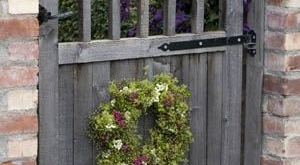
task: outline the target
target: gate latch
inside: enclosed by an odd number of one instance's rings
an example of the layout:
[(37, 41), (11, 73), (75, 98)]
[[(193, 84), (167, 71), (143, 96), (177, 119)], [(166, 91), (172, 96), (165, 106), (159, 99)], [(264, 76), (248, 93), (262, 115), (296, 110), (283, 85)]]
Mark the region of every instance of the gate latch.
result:
[(56, 15), (52, 15), (50, 11), (49, 13), (48, 11), (44, 6), (40, 5), (39, 6), (39, 11), (38, 18), (37, 16), (40, 26), (43, 23), (48, 22), (48, 20), (55, 19), (60, 19), (69, 17), (73, 15), (74, 13), (73, 11), (65, 12), (66, 13), (61, 13)]
[(226, 37), (214, 38), (198, 40), (184, 41), (165, 43), (158, 47), (160, 49), (163, 51), (176, 51), (190, 49), (205, 48), (210, 47), (221, 46), (232, 45), (236, 45), (243, 44), (245, 49), (249, 54), (251, 56), (255, 56), (256, 54), (256, 35), (255, 31), (251, 30), (252, 31), (245, 32), (243, 35)]

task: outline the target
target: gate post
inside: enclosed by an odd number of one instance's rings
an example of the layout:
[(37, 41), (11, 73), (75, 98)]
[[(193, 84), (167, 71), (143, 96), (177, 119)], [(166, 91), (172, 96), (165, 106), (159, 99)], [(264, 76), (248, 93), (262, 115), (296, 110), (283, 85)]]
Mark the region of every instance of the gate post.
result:
[[(39, 165), (53, 165), (58, 164), (59, 155), (58, 144), (59, 133), (58, 128), (59, 128), (58, 111), (59, 107), (58, 102), (58, 20), (52, 20), (42, 24), (40, 28), (40, 41), (39, 39), (40, 52), (39, 69), (40, 67), (39, 78)], [(58, 0), (40, 0), (40, 5), (44, 6), (53, 16), (58, 13)]]
[(266, 19), (265, 60), (264, 87), (264, 94), (263, 125), (263, 150), (262, 165), (278, 164), (279, 165), (293, 165), (300, 164), (300, 121), (299, 117), (300, 113), (300, 78), (299, 74), (300, 64), (300, 58), (299, 54), (300, 46), (300, 32), (299, 23), (300, 1), (296, 0), (290, 0), (280, 1), (270, 0), (266, 2)]

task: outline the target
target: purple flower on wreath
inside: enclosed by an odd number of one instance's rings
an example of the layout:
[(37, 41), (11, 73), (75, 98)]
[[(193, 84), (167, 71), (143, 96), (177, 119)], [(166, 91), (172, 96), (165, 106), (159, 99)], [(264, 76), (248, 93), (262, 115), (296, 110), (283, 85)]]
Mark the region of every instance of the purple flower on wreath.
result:
[(149, 156), (145, 154), (143, 154), (138, 157), (133, 161), (133, 165), (143, 165), (143, 163), (147, 162), (149, 160)]
[(138, 99), (137, 98), (138, 96), (136, 92), (131, 92), (129, 96), (131, 101), (132, 100)]
[(125, 119), (124, 115), (116, 110), (112, 110), (114, 111), (112, 113), (115, 120), (119, 126), (123, 128), (124, 126), (125, 128)]

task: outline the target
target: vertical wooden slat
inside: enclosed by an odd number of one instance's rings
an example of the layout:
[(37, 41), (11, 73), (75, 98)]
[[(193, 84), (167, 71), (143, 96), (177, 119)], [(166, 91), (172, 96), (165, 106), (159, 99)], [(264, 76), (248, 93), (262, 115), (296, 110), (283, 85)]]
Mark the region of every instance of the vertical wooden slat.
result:
[(176, 0), (164, 0), (164, 30), (164, 34), (168, 36), (170, 36), (175, 35), (175, 31), (176, 29), (175, 25), (176, 13)]
[(204, 26), (204, 0), (193, 0), (192, 3), (192, 25), (191, 23), (192, 29), (192, 33), (194, 33), (199, 34), (203, 32)]
[(208, 88), (207, 95), (208, 93), (207, 100), (208, 103), (207, 108), (207, 165), (221, 165), (221, 157), (222, 139), (219, 137), (222, 137), (222, 93), (223, 89), (222, 82), (222, 56), (223, 54), (219, 52), (215, 53), (208, 53), (208, 81), (207, 86), (208, 84), (207, 90)]
[(190, 102), (190, 107), (192, 111), (190, 116), (192, 133), (193, 133), (194, 141), (191, 146), (189, 155), (190, 165), (207, 165), (207, 161), (206, 156), (207, 155), (206, 148), (207, 143), (206, 139), (207, 133), (206, 135), (207, 128), (206, 130), (207, 124), (206, 126), (207, 120), (207, 54), (202, 54), (200, 55), (183, 56), (183, 62), (182, 66), (183, 72), (183, 82), (188, 85), (191, 93)]
[[(239, 165), (241, 160), (241, 120), (241, 110), (242, 70), (242, 45), (237, 45), (235, 46), (228, 46), (227, 49), (226, 54), (223, 58), (223, 122), (222, 129), (223, 133), (222, 156), (222, 161), (223, 165)], [(239, 0), (232, 0), (230, 1), (226, 1), (226, 28), (227, 36), (238, 35), (242, 34), (243, 10), (243, 2)]]
[(247, 57), (246, 82), (246, 92), (245, 115), (245, 133), (244, 156), (244, 165), (251, 165), (260, 163), (261, 149), (262, 144), (261, 133), (262, 128), (261, 123), (262, 114), (261, 113), (262, 86), (263, 78), (263, 69), (264, 49), (263, 45), (264, 37), (264, 15), (265, 3), (259, 0), (255, 0), (251, 2), (249, 15), (248, 20), (249, 24), (256, 31), (257, 35), (257, 53), (255, 57)]
[(74, 165), (93, 165), (93, 148), (90, 139), (88, 139), (86, 132), (88, 124), (88, 120), (89, 112), (93, 110), (93, 97), (92, 84), (93, 86), (92, 79), (93, 74), (92, 71), (92, 64), (82, 64), (77, 66), (75, 75), (74, 90), (75, 93), (74, 116)]
[(79, 40), (83, 42), (87, 42), (91, 41), (91, 0), (78, 0), (79, 4)]
[(108, 13), (109, 19), (109, 35), (108, 33), (109, 38), (113, 40), (117, 40), (120, 39), (120, 20), (121, 22), (120, 13), (120, 0), (107, 0), (109, 8), (109, 15)]
[(139, 0), (138, 3), (138, 21), (137, 36), (141, 38), (145, 38), (149, 36), (149, 0)]
[[(58, 133), (59, 135), (58, 126), (59, 121), (58, 116), (59, 107), (58, 98), (58, 51), (57, 47), (58, 37), (58, 20), (52, 20), (40, 26), (39, 50), (40, 54), (39, 59), (39, 121), (39, 150), (38, 148), (39, 156), (39, 164), (50, 165), (57, 164), (59, 157), (59, 153)], [(53, 14), (58, 14), (58, 1), (40, 0), (40, 4), (45, 7)], [(48, 30), (51, 29), (51, 32)]]
[(219, 1), (219, 11), (218, 15), (219, 13), (219, 17), (218, 24), (219, 30), (224, 30), (225, 26), (226, 9), (226, 1), (220, 0)]
[[(93, 65), (93, 108), (94, 110), (98, 109), (99, 105), (103, 103), (108, 102), (110, 97), (109, 94), (108, 89), (108, 85), (110, 81), (110, 62), (103, 62), (99, 63), (95, 63), (91, 65)], [(97, 152), (96, 147), (93, 147), (93, 164), (95, 165), (96, 163), (96, 157), (98, 153)]]
[(74, 85), (73, 65), (67, 65), (65, 66), (61, 66), (59, 69), (59, 153), (59, 162), (57, 162), (57, 164), (64, 165), (73, 165), (73, 126), (74, 122), (73, 117), (74, 113), (73, 109), (74, 103), (74, 94), (73, 90), (74, 88), (73, 83)]

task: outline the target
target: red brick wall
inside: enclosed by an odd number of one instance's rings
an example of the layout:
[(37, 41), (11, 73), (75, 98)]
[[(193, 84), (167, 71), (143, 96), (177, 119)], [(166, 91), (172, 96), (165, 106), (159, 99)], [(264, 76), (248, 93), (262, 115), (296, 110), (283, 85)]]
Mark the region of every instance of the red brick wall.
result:
[(38, 96), (37, 84), (38, 82), (38, 59), (39, 55), (38, 42), (39, 26), (36, 17), (38, 10), (38, 0), (1, 0), (0, 3), (0, 165), (36, 165), (37, 149), (37, 142), (38, 120), (37, 114)]
[(262, 165), (300, 165), (300, 71), (300, 0), (266, 0), (266, 22), (265, 55), (264, 93), (265, 99), (263, 113), (263, 148)]

